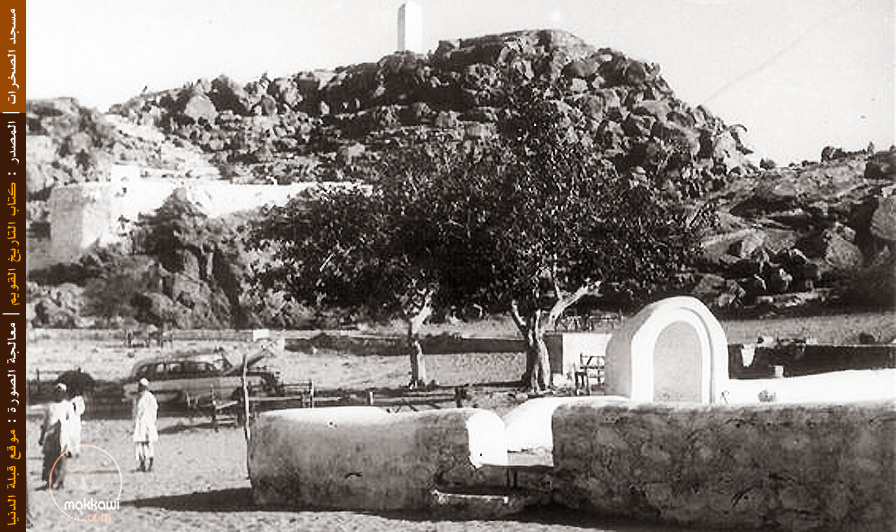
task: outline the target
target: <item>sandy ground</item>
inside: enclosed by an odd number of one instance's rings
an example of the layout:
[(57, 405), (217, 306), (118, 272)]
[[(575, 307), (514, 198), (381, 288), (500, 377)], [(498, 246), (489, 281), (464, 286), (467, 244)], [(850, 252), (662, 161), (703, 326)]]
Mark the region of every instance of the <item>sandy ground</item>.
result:
[[(252, 506), (246, 466), (246, 445), (242, 429), (231, 422), (225, 423), (216, 433), (205, 418), (190, 418), (177, 415), (161, 418), (156, 468), (150, 473), (136, 472), (131, 436), (132, 424), (128, 419), (89, 419), (83, 422), (81, 456), (71, 461), (65, 490), (61, 492), (37, 491), (33, 493), (36, 530), (81, 530), (85, 528), (133, 531), (250, 530), (471, 531), (569, 531), (576, 530), (643, 531), (677, 530), (669, 527), (583, 515), (568, 509), (539, 510), (496, 521), (464, 520), (435, 520), (422, 513), (385, 514), (301, 509), (259, 509)], [(816, 401), (829, 396), (832, 389), (848, 390), (842, 394), (843, 400), (863, 400), (874, 390), (879, 394), (896, 396), (896, 370), (850, 372), (762, 381), (735, 381), (739, 393), (751, 394), (757, 389), (772, 387), (785, 402), (800, 400)], [(65, 508), (65, 501), (82, 501), (88, 498), (103, 500), (120, 500), (120, 509), (104, 512), (103, 523), (89, 523), (75, 519), (87, 519), (89, 513)], [(28, 455), (29, 479), (34, 487), (39, 484), (40, 459), (38, 419), (32, 416), (29, 420)]]
[[(586, 516), (568, 509), (539, 510), (498, 521), (435, 519), (424, 514), (382, 514), (290, 508), (278, 510), (258, 509), (252, 505), (246, 467), (246, 446), (242, 430), (231, 423), (214, 432), (207, 419), (168, 414), (161, 417), (157, 464), (151, 473), (136, 472), (127, 408), (87, 416), (83, 424), (81, 457), (72, 460), (64, 492), (34, 491), (35, 530), (57, 531), (92, 529), (142, 531), (247, 530), (533, 531), (552, 530), (661, 531), (675, 528)], [(314, 353), (285, 352), (279, 363), (287, 380), (313, 379), (318, 390), (362, 401), (368, 389), (397, 389), (408, 381), (408, 360), (402, 356), (355, 355), (318, 351)], [(460, 355), (427, 355), (428, 376), (446, 387), (468, 383), (474, 384), (471, 404), (503, 413), (526, 399), (525, 395), (502, 383), (516, 378), (523, 372), (524, 356), (513, 353), (492, 354), (475, 353)], [(775, 391), (779, 402), (830, 400), (834, 390), (837, 402), (896, 396), (896, 370), (858, 371), (793, 378), (732, 382), (731, 402), (754, 402), (759, 390)], [(119, 380), (126, 376), (134, 362), (157, 353), (157, 349), (128, 350), (114, 340), (63, 341), (39, 334), (27, 347), (29, 375), (37, 368), (62, 370), (80, 367), (98, 379)], [(762, 332), (785, 336), (817, 332), (846, 344), (857, 331), (872, 330), (883, 336), (893, 325), (892, 315), (818, 322), (795, 320), (785, 324), (726, 324), (730, 342), (749, 341)], [(38, 416), (31, 415), (28, 424), (28, 478), (34, 488), (40, 484), (40, 459)], [(120, 509), (94, 512), (65, 509), (65, 503), (85, 500), (120, 500)], [(235, 342), (195, 342), (191, 345), (177, 345), (177, 349), (223, 346), (235, 361), (252, 345)], [(101, 523), (83, 522), (88, 513), (108, 514)]]
[[(167, 416), (160, 421), (160, 437), (156, 466), (150, 474), (135, 471), (134, 454), (130, 438), (131, 422), (126, 420), (91, 420), (84, 423), (83, 444), (97, 447), (82, 447), (80, 457), (71, 461), (64, 492), (36, 491), (33, 495), (36, 530), (59, 531), (94, 529), (140, 531), (274, 530), (441, 531), (569, 531), (578, 530), (645, 531), (674, 530), (666, 527), (596, 518), (558, 509), (534, 512), (499, 521), (459, 520), (434, 520), (421, 513), (379, 514), (343, 511), (317, 511), (304, 509), (261, 510), (252, 506), (246, 469), (245, 442), (241, 428), (230, 426), (215, 432), (202, 420)], [(103, 512), (80, 512), (65, 508), (65, 501), (112, 500), (117, 497), (120, 488), (120, 509)], [(29, 481), (38, 484), (40, 466), (37, 421), (29, 422)], [(109, 514), (99, 523), (80, 521), (92, 513)]]
[[(33, 492), (36, 530), (82, 530), (86, 528), (139, 531), (240, 530), (316, 530), (501, 531), (574, 530), (649, 531), (670, 529), (626, 521), (600, 520), (561, 509), (535, 511), (501, 521), (437, 520), (420, 513), (387, 514), (299, 509), (264, 510), (253, 507), (246, 467), (246, 446), (242, 430), (229, 421), (215, 433), (206, 417), (189, 418), (178, 412), (164, 414), (159, 423), (160, 433), (156, 466), (151, 473), (137, 473), (126, 405), (114, 411), (90, 412), (90, 404), (83, 425), (81, 457), (71, 460), (64, 492), (44, 490)], [(364, 401), (366, 389), (398, 388), (407, 382), (408, 360), (397, 356), (358, 356), (319, 351), (313, 354), (287, 352), (284, 366), (291, 371), (290, 378), (313, 379), (316, 386), (334, 395), (339, 389), (347, 399)], [(504, 412), (526, 399), (526, 395), (498, 383), (522, 374), (524, 356), (512, 353), (459, 355), (431, 355), (426, 358), (430, 377), (444, 386), (468, 383), (493, 383), (476, 388), (469, 404)], [(29, 368), (81, 368), (99, 379), (121, 379), (135, 361), (153, 354), (155, 349), (140, 349), (133, 357), (116, 341), (63, 341), (44, 338), (28, 346)], [(40, 485), (41, 451), (38, 442), (40, 405), (33, 407), (28, 426), (28, 468), (32, 486)], [(65, 502), (120, 499), (119, 510), (82, 512), (65, 508)], [(224, 345), (235, 358), (251, 346), (234, 342)], [(191, 346), (179, 345), (177, 349), (204, 347), (198, 342)], [(82, 521), (89, 518), (106, 520), (99, 523)], [(93, 518), (87, 514), (108, 514)]]

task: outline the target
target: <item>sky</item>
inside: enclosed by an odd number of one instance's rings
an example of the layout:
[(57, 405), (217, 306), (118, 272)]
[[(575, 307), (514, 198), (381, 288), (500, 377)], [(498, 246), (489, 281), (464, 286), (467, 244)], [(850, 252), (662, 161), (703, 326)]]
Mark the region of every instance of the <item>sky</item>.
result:
[[(782, 164), (819, 159), (822, 148), (830, 145), (858, 151), (873, 142), (879, 150), (895, 144), (894, 77), (894, 0), (416, 0), (423, 12), (423, 52), (436, 49), (439, 41), (527, 29), (563, 28), (596, 47), (612, 47), (633, 58), (660, 64), (661, 72), (678, 97), (692, 105), (703, 105), (729, 124), (744, 124), (756, 153)], [(397, 11), (403, 0), (28, 0), (27, 7), (27, 98), (70, 96), (102, 110), (147, 90), (170, 89), (201, 78), (212, 79), (223, 73), (244, 84), (266, 73), (271, 79), (304, 71), (377, 61), (397, 48)]]

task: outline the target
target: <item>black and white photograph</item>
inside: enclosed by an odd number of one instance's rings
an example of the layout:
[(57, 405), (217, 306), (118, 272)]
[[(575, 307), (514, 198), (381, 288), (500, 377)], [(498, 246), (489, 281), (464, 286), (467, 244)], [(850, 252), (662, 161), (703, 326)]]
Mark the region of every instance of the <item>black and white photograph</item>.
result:
[(19, 62), (26, 97), (25, 134), (18, 130), (26, 188), (23, 302), (26, 377), (19, 375), (26, 431), (21, 447), (27, 493), (16, 518), (31, 530), (202, 531), (210, 530), (393, 531), (891, 531), (896, 524), (896, 7), (891, 0), (28, 0), (18, 25), (28, 40)]

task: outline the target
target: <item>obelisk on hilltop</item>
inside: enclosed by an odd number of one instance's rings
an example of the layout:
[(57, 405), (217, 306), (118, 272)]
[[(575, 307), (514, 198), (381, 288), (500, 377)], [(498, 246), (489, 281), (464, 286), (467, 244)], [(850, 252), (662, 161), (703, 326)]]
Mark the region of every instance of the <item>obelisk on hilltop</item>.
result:
[(398, 51), (405, 52), (403, 51), (423, 52), (422, 36), (423, 30), (423, 18), (422, 9), (420, 5), (412, 0), (408, 0), (399, 7), (398, 14)]

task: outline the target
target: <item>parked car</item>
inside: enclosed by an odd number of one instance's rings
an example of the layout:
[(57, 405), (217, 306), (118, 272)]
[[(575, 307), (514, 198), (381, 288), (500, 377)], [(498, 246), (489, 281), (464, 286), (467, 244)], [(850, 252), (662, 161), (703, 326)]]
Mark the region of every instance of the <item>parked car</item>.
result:
[[(137, 393), (137, 383), (142, 378), (146, 378), (150, 383), (150, 388), (159, 403), (179, 403), (183, 405), (207, 404), (211, 402), (213, 396), (218, 400), (228, 400), (238, 397), (242, 392), (242, 367), (233, 365), (220, 349), (212, 352), (173, 354), (167, 354), (139, 361), (133, 367), (123, 387), (126, 400), (132, 399)], [(250, 391), (254, 395), (260, 393), (274, 393), (280, 388), (278, 375), (262, 367), (255, 366), (264, 355), (259, 355), (247, 360), (247, 373), (246, 378)]]

